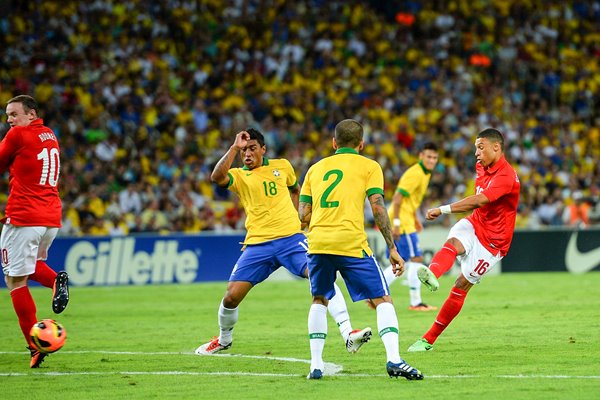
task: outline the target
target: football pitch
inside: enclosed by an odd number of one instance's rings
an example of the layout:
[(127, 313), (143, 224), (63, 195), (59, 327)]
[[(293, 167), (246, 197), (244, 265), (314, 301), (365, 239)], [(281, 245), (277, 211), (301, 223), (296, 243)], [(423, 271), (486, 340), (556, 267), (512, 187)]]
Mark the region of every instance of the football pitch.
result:
[[(390, 380), (385, 371), (385, 350), (377, 334), (356, 354), (347, 353), (335, 323), (329, 317), (329, 332), (324, 354), (327, 375), (320, 381), (306, 381), (310, 356), (307, 331), (307, 320), (310, 298), (307, 281), (267, 281), (253, 289), (242, 304), (232, 346), (223, 356), (197, 356), (193, 354), (196, 347), (218, 333), (217, 308), (227, 283), (114, 287), (75, 287), (71, 289), (71, 302), (63, 314), (54, 317), (50, 305), (51, 290), (38, 287), (31, 289), (38, 306), (38, 318), (56, 318), (68, 331), (67, 343), (59, 352), (49, 355), (38, 370), (29, 369), (29, 359), (6, 289), (0, 319), (3, 332), (0, 348), (0, 390), (4, 399), (42, 399), (52, 393), (63, 399), (227, 399), (384, 399), (401, 397), (407, 399), (447, 398), (464, 399), (600, 399), (600, 273), (573, 275), (565, 273), (524, 273), (490, 276), (471, 290), (461, 313), (438, 340), (433, 351), (424, 353), (409, 353), (405, 350), (431, 326), (437, 312), (416, 312), (407, 310), (408, 290), (398, 279), (391, 287), (399, 319), (401, 356), (424, 373), (424, 381)], [(377, 332), (376, 314), (363, 303), (351, 303), (346, 296), (354, 329), (370, 326)], [(440, 278), (441, 289), (435, 293), (423, 292), (424, 302), (440, 307), (446, 298), (454, 278), (447, 276)]]

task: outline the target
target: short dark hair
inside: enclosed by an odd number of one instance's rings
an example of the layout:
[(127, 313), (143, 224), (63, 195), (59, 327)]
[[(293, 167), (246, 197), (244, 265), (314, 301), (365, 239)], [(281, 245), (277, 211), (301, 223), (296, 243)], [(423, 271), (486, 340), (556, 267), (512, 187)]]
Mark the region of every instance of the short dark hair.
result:
[(16, 103), (22, 103), (24, 111), (27, 113), (31, 110), (34, 110), (38, 115), (39, 110), (38, 105), (35, 99), (32, 97), (28, 95), (18, 95), (9, 100), (8, 100), (7, 104)]
[(504, 138), (502, 134), (499, 130), (492, 128), (487, 128), (483, 130), (477, 135), (477, 138), (485, 138), (492, 142), (496, 142), (500, 143), (502, 151), (504, 151)]
[(255, 140), (259, 143), (261, 147), (265, 146), (265, 142), (263, 134), (258, 130), (254, 128), (247, 128), (246, 131), (250, 136), (250, 140)]
[(338, 147), (357, 147), (363, 139), (363, 129), (362, 125), (358, 122), (354, 120), (350, 119), (345, 119), (337, 124), (335, 128), (335, 137)]
[(431, 142), (425, 142), (427, 143), (423, 144), (422, 149), (421, 151), (423, 152), (427, 150), (438, 152), (438, 147), (435, 143)]

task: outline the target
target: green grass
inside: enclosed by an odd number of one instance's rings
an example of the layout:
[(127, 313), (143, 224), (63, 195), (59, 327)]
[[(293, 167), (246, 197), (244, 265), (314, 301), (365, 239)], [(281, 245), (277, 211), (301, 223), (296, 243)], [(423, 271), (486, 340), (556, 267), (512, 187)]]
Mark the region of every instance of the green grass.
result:
[[(216, 311), (226, 283), (129, 287), (76, 287), (71, 289), (71, 303), (64, 313), (55, 317), (68, 331), (67, 343), (62, 350), (49, 356), (39, 370), (28, 369), (29, 360), (7, 292), (0, 316), (0, 326), (4, 327), (0, 349), (0, 397), (8, 399), (46, 399), (52, 392), (64, 399), (161, 399), (168, 398), (220, 399), (367, 399), (404, 398), (509, 399), (578, 399), (599, 398), (600, 387), (600, 272), (577, 276), (564, 273), (522, 273), (486, 277), (481, 285), (472, 289), (460, 315), (436, 342), (434, 351), (425, 353), (406, 353), (406, 348), (429, 328), (436, 314), (407, 311), (408, 290), (397, 281), (392, 288), (399, 320), (401, 356), (424, 373), (425, 381), (389, 380), (385, 371), (385, 352), (380, 339), (376, 336), (355, 355), (347, 354), (335, 324), (330, 320), (324, 361), (344, 367), (341, 372), (318, 381), (307, 381), (309, 353), (306, 322), (311, 299), (307, 281), (266, 282), (255, 288), (242, 304), (233, 347), (227, 353), (239, 356), (221, 357), (201, 357), (193, 355), (194, 349), (217, 333)], [(376, 331), (376, 315), (362, 303), (348, 303), (354, 328), (370, 326)], [(53, 318), (50, 308), (50, 290), (37, 287), (32, 290), (38, 306), (38, 318)], [(434, 294), (424, 292), (424, 301), (441, 307), (454, 278), (442, 277), (440, 291)]]

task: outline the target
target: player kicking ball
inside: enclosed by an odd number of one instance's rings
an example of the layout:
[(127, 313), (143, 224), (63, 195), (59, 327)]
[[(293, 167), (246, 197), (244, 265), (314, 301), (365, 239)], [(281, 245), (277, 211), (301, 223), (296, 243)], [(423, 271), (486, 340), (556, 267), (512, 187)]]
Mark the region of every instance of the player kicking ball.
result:
[(434, 220), (443, 214), (460, 213), (474, 210), (471, 215), (458, 221), (451, 229), (444, 245), (434, 256), (428, 268), (423, 266), (418, 271), (419, 280), (433, 292), (439, 288), (438, 278), (450, 269), (458, 258), (461, 268), (461, 272), (430, 329), (407, 350), (411, 352), (432, 350), (436, 340), (459, 313), (470, 289), (482, 279), (508, 252), (513, 236), (520, 190), (520, 183), (516, 172), (504, 157), (504, 137), (497, 129), (488, 128), (478, 134), (475, 142), (477, 163), (476, 194), (453, 203), (428, 210), (425, 217), (429, 220)]

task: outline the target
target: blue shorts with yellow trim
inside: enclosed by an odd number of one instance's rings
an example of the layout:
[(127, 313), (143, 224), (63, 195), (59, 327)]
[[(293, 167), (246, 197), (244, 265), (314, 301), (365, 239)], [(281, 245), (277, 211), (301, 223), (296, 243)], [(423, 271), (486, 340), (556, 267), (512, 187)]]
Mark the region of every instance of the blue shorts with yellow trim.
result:
[(345, 256), (325, 254), (307, 254), (308, 268), (312, 296), (323, 296), (330, 299), (334, 296), (335, 292), (333, 284), (335, 282), (338, 270), (344, 280), (352, 300), (356, 302), (360, 300), (378, 298), (389, 294), (389, 289), (382, 272), (374, 256), (367, 256), (366, 254), (361, 258)]
[(281, 266), (285, 268), (293, 274), (299, 277), (305, 278), (305, 272), (307, 263), (306, 256), (306, 238), (304, 234), (299, 233), (291, 236), (262, 243), (251, 245), (247, 245), (242, 254), (239, 258), (230, 275), (229, 281), (246, 281), (255, 285), (265, 280), (276, 270)]

